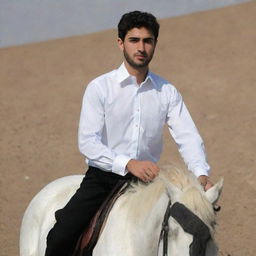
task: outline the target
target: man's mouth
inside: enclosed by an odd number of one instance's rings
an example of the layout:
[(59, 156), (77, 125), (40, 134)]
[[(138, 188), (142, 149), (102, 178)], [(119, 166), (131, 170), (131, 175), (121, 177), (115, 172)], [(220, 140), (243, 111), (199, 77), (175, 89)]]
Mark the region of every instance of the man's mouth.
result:
[(140, 60), (143, 60), (147, 57), (144, 55), (136, 55), (135, 57)]

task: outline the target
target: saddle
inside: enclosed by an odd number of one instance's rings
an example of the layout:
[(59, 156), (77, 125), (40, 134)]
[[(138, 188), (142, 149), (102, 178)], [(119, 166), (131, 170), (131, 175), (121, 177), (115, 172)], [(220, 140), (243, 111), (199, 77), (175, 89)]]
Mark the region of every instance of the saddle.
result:
[(130, 183), (129, 181), (125, 180), (120, 180), (108, 196), (90, 222), (89, 226), (87, 227), (81, 235), (78, 241), (74, 252), (71, 256), (88, 256), (92, 255), (93, 248), (94, 248), (97, 242), (100, 235), (102, 229), (110, 211), (112, 208), (115, 202), (126, 190)]

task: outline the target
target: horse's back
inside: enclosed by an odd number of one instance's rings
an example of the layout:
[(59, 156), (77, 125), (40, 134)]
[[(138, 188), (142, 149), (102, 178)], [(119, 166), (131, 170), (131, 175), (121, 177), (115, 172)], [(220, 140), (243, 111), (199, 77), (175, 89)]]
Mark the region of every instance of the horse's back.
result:
[(23, 217), (22, 222), (20, 236), (20, 256), (38, 256), (43, 255), (46, 247), (46, 238), (49, 231), (53, 226), (55, 222), (55, 218), (54, 214), (57, 209), (63, 208), (68, 201), (79, 187), (83, 177), (83, 175), (73, 175), (61, 178), (60, 178), (50, 183), (41, 190), (32, 200), (28, 206)]

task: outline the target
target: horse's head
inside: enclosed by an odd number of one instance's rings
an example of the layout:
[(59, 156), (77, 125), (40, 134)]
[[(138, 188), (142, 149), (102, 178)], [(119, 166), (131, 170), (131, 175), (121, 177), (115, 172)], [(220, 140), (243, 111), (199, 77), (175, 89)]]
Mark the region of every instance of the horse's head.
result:
[[(169, 228), (168, 237), (168, 244), (160, 246), (160, 251), (159, 255), (182, 256), (217, 256), (217, 247), (214, 241), (214, 228), (216, 221), (216, 215), (214, 209), (215, 204), (219, 198), (223, 184), (223, 178), (206, 192), (202, 188), (196, 178), (189, 174), (187, 177), (182, 177), (181, 182), (178, 182), (179, 178), (172, 176), (172, 181), (166, 185), (168, 197), (169, 196), (171, 204), (167, 209), (168, 213), (167, 224)], [(167, 247), (168, 254), (162, 254), (165, 246)], [(162, 244), (165, 238), (166, 239), (163, 234)]]

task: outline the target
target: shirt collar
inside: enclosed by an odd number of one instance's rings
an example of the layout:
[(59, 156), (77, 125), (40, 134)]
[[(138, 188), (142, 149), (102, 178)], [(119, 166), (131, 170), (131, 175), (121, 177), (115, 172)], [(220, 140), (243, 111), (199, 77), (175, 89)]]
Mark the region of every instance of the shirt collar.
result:
[(146, 82), (147, 79), (150, 80), (153, 85), (156, 86), (156, 83), (153, 76), (153, 74), (149, 69), (147, 76), (145, 80)]
[[(122, 63), (120, 67), (117, 70), (117, 80), (120, 84), (121, 83), (127, 79), (132, 77), (127, 70), (124, 63)], [(153, 74), (149, 69), (147, 76), (145, 80), (146, 81), (150, 80), (151, 82), (154, 86), (156, 85), (154, 80), (153, 78)]]
[(117, 81), (120, 83), (124, 81), (130, 77), (131, 77), (131, 76), (127, 70), (124, 63), (122, 63), (120, 67), (117, 70)]

